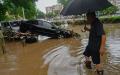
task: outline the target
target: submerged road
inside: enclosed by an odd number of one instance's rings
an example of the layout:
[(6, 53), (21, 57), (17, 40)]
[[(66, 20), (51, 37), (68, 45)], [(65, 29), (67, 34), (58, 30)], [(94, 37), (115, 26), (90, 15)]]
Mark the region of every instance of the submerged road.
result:
[[(0, 55), (0, 75), (96, 75), (95, 72), (94, 64), (92, 64), (93, 68), (92, 70), (89, 70), (85, 68), (84, 63), (84, 58), (83, 54), (82, 54), (87, 44), (88, 38), (88, 33), (81, 33), (80, 28), (82, 29), (82, 27), (76, 26), (72, 27), (69, 27), (76, 32), (80, 33), (82, 37), (80, 38), (59, 39), (45, 39), (45, 37), (40, 37), (39, 39), (40, 41), (36, 43), (31, 44), (27, 44), (23, 47), (22, 43), (20, 42), (10, 42), (6, 44), (6, 50), (7, 52), (4, 56), (1, 52)], [(106, 44), (107, 51), (105, 56), (104, 56), (102, 61), (103, 61), (105, 71), (105, 75), (119, 75), (120, 73), (120, 46), (120, 25), (106, 25), (105, 28), (107, 35), (107, 46)]]

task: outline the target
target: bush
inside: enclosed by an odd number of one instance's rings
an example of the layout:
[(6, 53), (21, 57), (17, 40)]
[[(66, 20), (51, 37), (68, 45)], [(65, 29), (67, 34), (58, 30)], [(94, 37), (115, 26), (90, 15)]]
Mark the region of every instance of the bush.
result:
[(100, 18), (101, 22), (106, 23), (120, 23), (120, 16), (114, 16), (116, 17), (104, 18)]
[(55, 25), (60, 26), (62, 23), (63, 22), (54, 22)]

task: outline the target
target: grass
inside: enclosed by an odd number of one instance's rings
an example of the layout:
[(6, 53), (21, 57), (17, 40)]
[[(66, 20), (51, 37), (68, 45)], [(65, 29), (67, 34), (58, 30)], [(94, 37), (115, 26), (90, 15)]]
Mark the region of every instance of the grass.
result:
[(104, 17), (100, 18), (101, 22), (106, 23), (120, 23), (120, 16), (112, 16), (114, 17), (102, 18)]

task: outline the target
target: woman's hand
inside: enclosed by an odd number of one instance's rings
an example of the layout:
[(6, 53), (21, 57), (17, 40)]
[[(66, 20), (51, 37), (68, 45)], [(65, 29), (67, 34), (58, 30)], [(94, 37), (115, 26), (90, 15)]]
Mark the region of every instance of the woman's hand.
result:
[(105, 48), (101, 47), (100, 50), (100, 54), (102, 57), (105, 53)]
[(86, 31), (90, 31), (90, 30), (85, 24), (84, 30)]
[(80, 30), (83, 32), (90, 31), (90, 30), (85, 24), (84, 30)]
[(86, 31), (90, 31), (90, 27), (89, 29), (85, 24), (84, 30)]

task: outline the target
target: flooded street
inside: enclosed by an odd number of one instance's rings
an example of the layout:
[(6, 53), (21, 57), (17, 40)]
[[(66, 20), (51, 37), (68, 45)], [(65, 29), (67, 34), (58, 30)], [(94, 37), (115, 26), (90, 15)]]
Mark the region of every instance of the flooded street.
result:
[[(40, 41), (36, 43), (30, 44), (26, 44), (24, 47), (21, 42), (15, 42), (7, 43), (6, 46), (6, 51), (7, 53), (3, 55), (1, 50), (0, 55), (0, 75), (96, 75), (95, 73), (95, 69), (89, 70), (84, 66), (84, 57), (82, 53), (84, 51), (88, 41), (88, 33), (82, 33), (81, 30), (84, 27), (77, 26), (73, 26), (75, 27), (70, 27), (68, 28), (80, 34), (81, 36), (81, 38), (77, 37), (79, 38), (60, 39), (45, 39), (45, 37), (43, 38), (44, 37), (39, 38)], [(104, 26), (106, 31), (107, 38), (106, 49), (106, 53), (102, 61), (104, 65), (105, 75), (120, 75), (120, 34), (120, 24), (115, 24), (117, 25), (106, 25)], [(94, 65), (93, 63), (93, 67), (95, 67)]]

